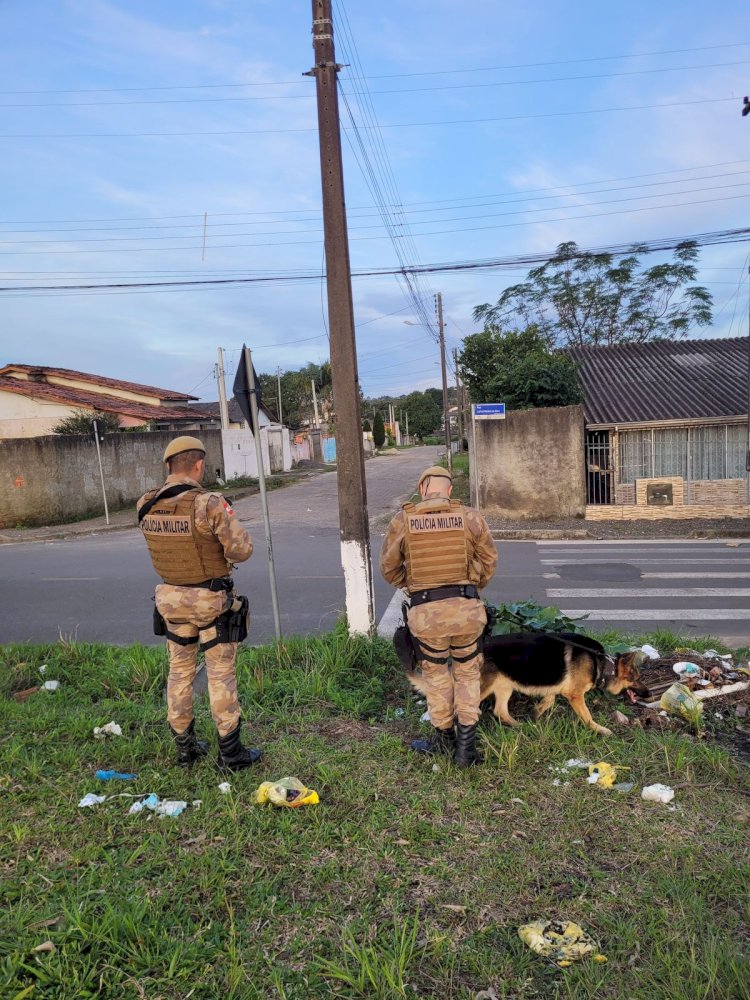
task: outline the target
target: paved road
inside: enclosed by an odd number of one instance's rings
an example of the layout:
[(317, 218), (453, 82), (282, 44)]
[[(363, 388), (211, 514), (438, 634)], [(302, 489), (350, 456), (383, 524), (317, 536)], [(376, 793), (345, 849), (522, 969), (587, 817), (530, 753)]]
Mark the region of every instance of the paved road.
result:
[(640, 539), (627, 541), (583, 541), (536, 543), (548, 603), (557, 605), (570, 615), (589, 612), (589, 621), (597, 627), (612, 625), (631, 631), (644, 631), (665, 627), (688, 634), (711, 634), (722, 638), (730, 645), (750, 645), (750, 542), (727, 540), (683, 540), (657, 541)]
[[(750, 643), (750, 542), (636, 540), (565, 542), (499, 542), (499, 572), (485, 593), (494, 602), (531, 598), (559, 606), (571, 614), (589, 612), (592, 624), (640, 631), (662, 626), (693, 634), (713, 633), (736, 645)], [(139, 530), (131, 529), (50, 542), (9, 544), (0, 547), (0, 641), (54, 641), (60, 634), (86, 641), (159, 643), (151, 632), (151, 585), (155, 577)], [(306, 634), (330, 628), (345, 604), (340, 560), (336, 476), (334, 471), (269, 494), (283, 633)], [(421, 448), (369, 460), (366, 464), (373, 558), (377, 560), (384, 527), (391, 513), (411, 494), (420, 471), (435, 460), (436, 448)], [(239, 588), (251, 597), (251, 642), (262, 642), (274, 637), (259, 497), (248, 497), (236, 503), (237, 516), (248, 524), (256, 542), (256, 554), (235, 573)], [(379, 619), (392, 603), (393, 591), (375, 572), (376, 611)]]
[[(86, 641), (158, 643), (151, 630), (153, 570), (140, 531), (132, 529), (46, 542), (8, 544), (0, 547), (0, 641), (54, 641), (60, 634)], [(345, 602), (340, 559), (336, 473), (331, 471), (269, 494), (275, 559), (284, 634), (305, 634), (331, 627)], [(387, 517), (412, 494), (420, 471), (436, 461), (437, 448), (425, 447), (371, 459), (366, 464), (373, 553), (377, 556)], [(235, 516), (248, 524), (256, 545), (255, 555), (234, 574), (240, 591), (250, 594), (252, 641), (260, 642), (274, 636), (262, 515), (258, 496), (238, 500)], [(375, 583), (377, 608), (381, 611), (389, 602), (393, 590), (377, 576)]]

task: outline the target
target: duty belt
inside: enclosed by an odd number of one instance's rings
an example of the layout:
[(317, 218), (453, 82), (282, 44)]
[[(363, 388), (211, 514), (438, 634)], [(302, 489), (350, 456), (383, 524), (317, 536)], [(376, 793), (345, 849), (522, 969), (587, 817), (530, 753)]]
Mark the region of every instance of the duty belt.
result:
[(445, 586), (417, 591), (410, 595), (411, 606), (415, 607), (424, 603), (458, 597), (470, 599), (479, 599), (479, 589), (474, 585), (468, 584), (466, 585), (457, 585)]
[(234, 585), (232, 577), (225, 577), (223, 578), (216, 578), (189, 584), (181, 584), (175, 586), (196, 588), (209, 590), (213, 592), (222, 592), (220, 591), (232, 592)]

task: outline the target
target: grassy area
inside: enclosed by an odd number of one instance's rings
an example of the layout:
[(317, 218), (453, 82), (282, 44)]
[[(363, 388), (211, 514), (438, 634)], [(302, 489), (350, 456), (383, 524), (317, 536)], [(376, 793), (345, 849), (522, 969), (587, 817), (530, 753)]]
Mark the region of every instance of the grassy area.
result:
[[(452, 497), (461, 501), (466, 504), (470, 504), (470, 471), (469, 456), (468, 451), (452, 455), (453, 485)], [(447, 459), (441, 459), (439, 464), (447, 468)]]
[[(488, 764), (468, 773), (410, 755), (404, 741), (419, 730), (419, 709), (406, 695), (388, 643), (348, 638), (340, 629), (323, 637), (242, 652), (238, 666), (243, 707), (266, 758), (256, 770), (231, 777), (232, 794), (220, 795), (217, 773), (208, 761), (187, 773), (171, 766), (172, 749), (164, 721), (165, 654), (162, 649), (71, 644), (4, 647), (0, 677), (0, 857), (4, 903), (0, 917), (0, 995), (4, 998), (147, 998), (151, 1000), (237, 998), (423, 998), (467, 1000), (492, 987), (498, 998), (658, 998), (747, 998), (750, 913), (748, 895), (749, 773), (713, 743), (684, 734), (627, 729), (605, 741), (583, 728), (561, 704), (546, 722), (511, 732), (488, 723), (483, 735)], [(598, 939), (608, 964), (585, 961), (562, 970), (529, 952), (518, 939), (517, 926), (541, 916), (576, 919)], [(630, 766), (636, 792), (626, 795), (590, 786), (578, 775), (556, 788), (551, 770), (573, 756)], [(203, 803), (174, 819), (127, 814), (128, 798), (81, 810), (77, 801), (89, 792), (146, 792)], [(251, 805), (258, 782), (294, 773), (321, 793), (319, 807), (279, 811)], [(639, 799), (638, 787), (658, 780), (677, 787), (675, 810)], [(17, 702), (11, 694), (35, 683), (42, 663), (62, 688)], [(139, 772), (139, 781), (114, 788), (93, 778), (97, 767)], [(92, 729), (114, 718), (123, 726), (123, 738), (94, 741)], [(595, 717), (604, 721), (613, 704), (600, 695), (590, 698)], [(211, 732), (207, 704), (199, 702), (198, 729)], [(32, 951), (49, 940), (55, 952)]]

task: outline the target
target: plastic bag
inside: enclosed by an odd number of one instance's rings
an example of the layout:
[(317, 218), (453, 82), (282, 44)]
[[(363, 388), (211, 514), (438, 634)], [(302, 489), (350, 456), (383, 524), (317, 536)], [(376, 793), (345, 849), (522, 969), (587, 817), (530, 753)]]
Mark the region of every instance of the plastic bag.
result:
[(320, 801), (317, 792), (308, 788), (296, 777), (286, 777), (277, 782), (263, 782), (255, 792), (255, 804), (264, 804), (269, 802), (275, 805), (293, 808), (305, 805), (316, 805)]
[(612, 765), (602, 761), (588, 766), (589, 776), (587, 780), (589, 784), (598, 784), (606, 788), (611, 788), (615, 785), (617, 770), (627, 770), (631, 769), (622, 765)]
[(696, 724), (703, 711), (703, 705), (685, 685), (677, 683), (671, 686), (661, 697), (659, 705), (661, 709), (681, 717)]
[[(556, 962), (559, 966), (564, 967), (596, 951), (597, 946), (594, 940), (576, 923), (569, 921), (552, 921), (538, 920), (518, 928), (518, 934), (522, 941), (535, 952)], [(606, 962), (606, 957), (598, 953), (593, 955), (595, 961)]]

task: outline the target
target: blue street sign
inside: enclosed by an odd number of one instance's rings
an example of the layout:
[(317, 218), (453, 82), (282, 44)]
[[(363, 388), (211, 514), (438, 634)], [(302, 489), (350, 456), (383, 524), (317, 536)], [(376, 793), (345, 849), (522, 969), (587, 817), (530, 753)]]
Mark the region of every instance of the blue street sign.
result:
[(472, 404), (472, 411), (475, 419), (504, 419), (506, 414), (505, 410), (506, 408), (504, 403), (481, 403), (479, 404)]

